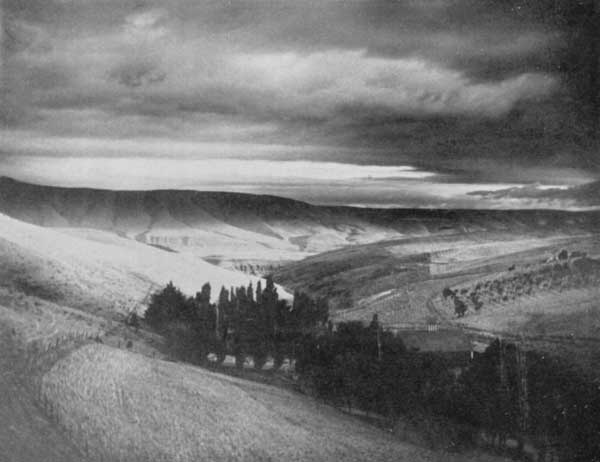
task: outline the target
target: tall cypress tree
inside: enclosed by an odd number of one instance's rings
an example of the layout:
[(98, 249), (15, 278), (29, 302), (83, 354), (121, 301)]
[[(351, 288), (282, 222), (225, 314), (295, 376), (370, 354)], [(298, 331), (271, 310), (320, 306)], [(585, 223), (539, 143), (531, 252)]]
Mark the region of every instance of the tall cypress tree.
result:
[(229, 293), (227, 289), (223, 286), (222, 287), (219, 294), (218, 303), (219, 310), (226, 314), (228, 308), (229, 302)]
[(229, 309), (229, 292), (222, 286), (219, 296), (217, 305), (216, 322), (216, 328), (215, 332), (217, 340), (225, 340), (227, 332), (227, 320)]
[(259, 310), (262, 303), (262, 284), (260, 278), (257, 283), (255, 300), (257, 305), (259, 306)]
[(214, 307), (210, 305), (211, 287), (209, 283), (204, 283), (200, 292), (196, 293), (197, 315), (199, 323), (198, 328), (205, 334), (212, 333), (214, 330), (216, 322), (216, 316)]
[(262, 294), (262, 310), (264, 322), (265, 327), (270, 334), (273, 330), (273, 321), (274, 321), (276, 312), (278, 299), (278, 294), (272, 278), (269, 274), (266, 279), (266, 284), (265, 289)]
[(254, 292), (252, 284), (252, 282), (250, 282), (247, 288), (246, 295), (248, 300), (250, 304), (254, 303)]
[(211, 288), (210, 283), (206, 282), (203, 286), (202, 285), (201, 292), (197, 294), (197, 298), (200, 303), (204, 306), (208, 306), (210, 303), (211, 292)]

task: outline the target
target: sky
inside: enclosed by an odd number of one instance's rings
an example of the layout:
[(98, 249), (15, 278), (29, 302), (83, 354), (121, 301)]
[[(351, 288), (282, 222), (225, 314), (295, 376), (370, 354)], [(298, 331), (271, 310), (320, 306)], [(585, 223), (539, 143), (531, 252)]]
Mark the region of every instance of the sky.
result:
[[(294, 1), (154, 0), (2, 0), (0, 142), (0, 174), (40, 183), (121, 189), (174, 188), (224, 190), (274, 194), (320, 203), (368, 206), (455, 207), (535, 207), (572, 208), (578, 205), (543, 196), (543, 191), (577, 187), (600, 178), (600, 68), (600, 0), (298, 0)], [(489, 194), (489, 192), (536, 188), (535, 199), (518, 194)]]

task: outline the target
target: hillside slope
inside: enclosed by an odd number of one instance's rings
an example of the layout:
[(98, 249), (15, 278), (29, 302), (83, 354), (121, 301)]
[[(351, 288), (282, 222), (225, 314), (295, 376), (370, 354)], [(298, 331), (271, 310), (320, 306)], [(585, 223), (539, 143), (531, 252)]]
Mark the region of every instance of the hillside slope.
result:
[[(368, 323), (376, 313), (383, 326), (403, 331), (425, 332), (415, 346), (428, 349), (435, 334), (426, 334), (430, 328), (462, 332), (480, 329), (494, 333), (526, 332), (533, 335), (550, 336), (599, 337), (598, 310), (592, 310), (597, 304), (598, 295), (597, 282), (585, 277), (580, 278), (582, 282), (571, 290), (566, 281), (556, 283), (552, 290), (545, 288), (524, 297), (502, 299), (506, 294), (497, 295), (498, 300), (477, 297), (485, 306), (478, 313), (468, 295), (485, 280), (515, 279), (519, 274), (540, 266), (553, 268), (546, 278), (559, 279), (559, 272), (552, 263), (545, 264), (564, 249), (576, 255), (586, 253), (596, 259), (600, 254), (600, 233), (577, 236), (556, 235), (544, 236), (495, 233), (473, 233), (467, 236), (463, 234), (391, 240), (372, 244), (361, 245), (319, 254), (285, 265), (274, 273), (274, 280), (291, 290), (300, 290), (329, 299), (332, 310), (330, 316), (334, 322), (357, 320)], [(441, 303), (443, 290), (448, 287), (455, 289), (468, 308), (465, 317), (457, 318), (452, 299)]]
[(439, 294), (431, 300), (441, 312), (454, 313), (456, 303), (462, 303), (466, 311), (456, 322), (466, 327), (487, 331), (542, 336), (546, 334), (583, 339), (600, 339), (600, 310), (598, 304), (600, 293), (600, 260), (587, 257), (581, 252), (576, 253), (574, 257), (568, 259), (568, 253), (564, 251), (564, 260), (551, 260), (543, 263), (515, 266), (509, 271), (493, 273), (458, 284), (449, 286), (444, 295)]
[(496, 232), (474, 232), (467, 234), (461, 233), (389, 240), (375, 243), (344, 248), (311, 256), (299, 261), (286, 264), (274, 273), (275, 280), (291, 290), (299, 289), (320, 296), (329, 298), (334, 308), (349, 309), (396, 296), (399, 291), (403, 293), (414, 285), (430, 280), (442, 281), (447, 278), (451, 279), (464, 274), (492, 271), (494, 267), (505, 269), (514, 263), (547, 258), (562, 247), (585, 250), (600, 249), (600, 245), (594, 234), (574, 236), (559, 233), (555, 234)]
[(206, 282), (210, 282), (215, 298), (221, 285), (232, 286), (247, 285), (250, 281), (257, 282), (257, 278), (221, 268), (189, 255), (166, 251), (103, 231), (79, 229), (75, 231), (71, 230), (50, 229), (25, 223), (0, 214), (0, 286), (25, 295), (31, 295), (90, 312), (126, 312), (138, 307), (150, 291), (162, 286), (171, 280), (189, 294), (194, 294)]
[(174, 190), (140, 191), (115, 191), (33, 185), (2, 177), (0, 181), (0, 212), (23, 221), (47, 227), (88, 228), (109, 231), (146, 243), (164, 246), (201, 257), (213, 257), (211, 261), (232, 265), (232, 260), (273, 261), (296, 260), (312, 254), (342, 247), (351, 244), (361, 244), (402, 237), (481, 232), (540, 233), (548, 234), (585, 232), (600, 229), (600, 212), (578, 213), (551, 211), (456, 210), (376, 209), (318, 206), (279, 197), (233, 193)]
[(11, 330), (0, 322), (0, 422), (0, 459), (4, 462), (83, 462), (88, 460), (58, 428), (44, 416), (40, 409), (24, 391), (23, 383), (20, 376), (15, 370), (15, 362), (19, 360), (15, 354)]
[(89, 345), (78, 350), (58, 362), (43, 378), (42, 392), (57, 411), (57, 420), (92, 454), (101, 460), (158, 461), (324, 461), (341, 460), (349, 462), (402, 460), (415, 462), (424, 461), (492, 460), (493, 457), (441, 454), (401, 442), (384, 432), (306, 397), (274, 387), (233, 378), (192, 367), (157, 360), (99, 345)]
[(391, 460), (441, 462), (499, 461), (504, 459), (479, 453), (455, 454), (436, 452), (401, 441), (388, 433), (308, 397), (283, 389), (222, 375), (191, 366), (160, 360), (93, 342), (80, 336), (81, 329), (87, 329), (79, 319), (67, 319), (60, 306), (51, 306), (32, 296), (20, 300), (20, 306), (0, 307), (0, 414), (2, 421), (0, 428), (0, 459), (9, 462), (126, 461), (130, 462), (265, 461), (387, 461)]

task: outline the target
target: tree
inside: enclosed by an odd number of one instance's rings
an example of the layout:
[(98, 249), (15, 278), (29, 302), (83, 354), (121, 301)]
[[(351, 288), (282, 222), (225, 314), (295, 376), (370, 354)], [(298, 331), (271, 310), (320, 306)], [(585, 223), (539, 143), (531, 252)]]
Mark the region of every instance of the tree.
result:
[(316, 324), (320, 324), (324, 325), (328, 322), (329, 318), (329, 303), (327, 299), (323, 297), (319, 297), (316, 302), (316, 307), (314, 323)]
[(252, 282), (250, 282), (247, 288), (246, 296), (247, 298), (250, 303), (254, 303), (254, 292), (252, 284)]
[(259, 304), (259, 307), (262, 303), (262, 284), (260, 278), (257, 283), (255, 300), (258, 306)]
[(482, 303), (478, 296), (475, 292), (471, 292), (470, 297), (471, 300), (474, 306), (475, 311), (479, 311), (483, 306), (483, 301)]
[(266, 308), (268, 307), (274, 309), (275, 304), (277, 303), (278, 297), (277, 289), (274, 284), (272, 277), (270, 275), (266, 277), (266, 285), (264, 290), (261, 295), (262, 303)]
[(454, 297), (455, 293), (450, 288), (446, 287), (445, 287), (442, 292), (444, 299), (446, 299), (449, 297)]
[(264, 290), (261, 295), (261, 304), (258, 308), (260, 311), (260, 317), (265, 329), (266, 334), (270, 336), (274, 334), (274, 323), (277, 309), (278, 299), (278, 293), (271, 276), (269, 275), (266, 279), (266, 285)]
[(467, 310), (467, 306), (466, 305), (459, 297), (455, 297), (454, 300), (454, 305), (455, 313), (456, 313), (458, 317), (463, 317)]
[(195, 328), (199, 333), (207, 338), (211, 338), (216, 332), (218, 326), (216, 316), (217, 307), (210, 303), (211, 295), (211, 287), (209, 283), (205, 283), (202, 288), (201, 292), (196, 294), (196, 309), (194, 315), (188, 318), (189, 322), (195, 325)]
[(378, 313), (374, 313), (369, 328), (374, 334), (377, 346), (377, 358), (380, 362), (382, 358), (382, 354), (381, 352), (382, 348), (381, 339), (381, 327), (378, 318)]
[(228, 316), (230, 305), (229, 297), (229, 293), (223, 285), (220, 292), (217, 305), (217, 329), (216, 334), (217, 338), (224, 341), (227, 339), (228, 323)]
[(194, 303), (185, 296), (179, 289), (174, 286), (170, 281), (163, 290), (156, 292), (152, 294), (150, 302), (145, 314), (145, 319), (150, 326), (160, 331), (164, 330), (171, 321), (183, 318), (192, 311)]
[(196, 296), (198, 302), (203, 305), (207, 306), (210, 304), (211, 292), (211, 288), (210, 283), (206, 282), (202, 287), (201, 292), (197, 293)]

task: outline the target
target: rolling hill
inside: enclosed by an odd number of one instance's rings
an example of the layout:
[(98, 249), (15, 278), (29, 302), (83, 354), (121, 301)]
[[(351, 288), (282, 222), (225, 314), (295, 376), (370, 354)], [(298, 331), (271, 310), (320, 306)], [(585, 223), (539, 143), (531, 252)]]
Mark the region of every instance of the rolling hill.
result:
[(246, 285), (252, 280), (256, 285), (258, 278), (218, 267), (198, 258), (157, 248), (104, 231), (85, 229), (50, 229), (23, 222), (0, 214), (0, 290), (7, 294), (32, 296), (88, 312), (101, 314), (126, 313), (141, 306), (149, 291), (163, 286), (171, 280), (189, 294), (195, 294), (205, 282), (210, 282), (213, 289), (213, 297), (217, 296), (219, 287)]
[(3, 177), (0, 181), (0, 212), (22, 221), (47, 227), (64, 228), (84, 228), (108, 231), (145, 243), (208, 259), (212, 262), (227, 267), (240, 268), (248, 261), (259, 273), (263, 265), (269, 270), (281, 263), (353, 244), (363, 244), (398, 238), (483, 232), (560, 234), (576, 234), (600, 228), (600, 212), (578, 213), (542, 211), (386, 209), (320, 206), (273, 196), (232, 193), (176, 190), (136, 191), (117, 191), (53, 187), (30, 184)]
[[(367, 460), (453, 461), (460, 462), (506, 460), (478, 452), (450, 454), (403, 442), (393, 435), (312, 398), (290, 391), (212, 372), (199, 368), (135, 353), (131, 350), (107, 345), (106, 323), (102, 319), (27, 295), (12, 301), (0, 296), (0, 404), (2, 459), (10, 462), (127, 461), (135, 462), (160, 461), (247, 461), (288, 460), (292, 461)], [(105, 344), (92, 341), (94, 335), (100, 335)], [(131, 332), (137, 343), (141, 340)]]
[[(380, 430), (302, 395), (163, 360), (143, 335), (110, 320), (115, 314), (141, 308), (149, 292), (170, 280), (190, 294), (209, 280), (215, 296), (220, 286), (241, 285), (257, 278), (209, 263), (232, 267), (299, 260), (279, 267), (275, 279), (289, 289), (299, 288), (332, 298), (334, 320), (355, 319), (368, 320), (376, 311), (388, 327), (404, 323), (415, 329), (429, 322), (452, 323), (450, 316), (429, 302), (446, 285), (465, 284), (479, 275), (502, 271), (514, 261), (533, 261), (562, 247), (596, 248), (600, 214), (545, 211), (490, 211), (384, 210), (318, 206), (269, 196), (189, 191), (111, 191), (46, 187), (0, 178), (0, 366), (23, 364), (23, 374), (16, 370), (0, 374), (0, 395), (13, 397), (0, 400), (0, 440), (32, 462), (47, 454), (47, 460), (175, 460), (179, 461), (202, 460), (367, 460), (496, 460), (480, 454), (446, 454), (407, 444)], [(121, 350), (131, 338), (134, 345)], [(15, 432), (28, 438), (13, 439)]]
[(598, 250), (596, 235), (600, 229), (600, 211), (577, 212), (524, 210), (443, 210), (375, 209), (317, 206), (284, 198), (233, 193), (165, 190), (151, 191), (115, 191), (33, 185), (2, 177), (0, 183), (0, 218), (0, 256), (3, 262), (2, 285), (17, 293), (23, 293), (91, 312), (125, 312), (140, 304), (149, 292), (171, 279), (187, 293), (193, 293), (206, 281), (212, 282), (214, 296), (220, 286), (243, 285), (256, 278), (226, 268), (258, 273), (273, 272), (277, 282), (290, 291), (298, 289), (329, 298), (334, 319), (369, 319), (376, 312), (387, 326), (420, 328), (432, 322), (449, 324), (448, 314), (432, 308), (430, 301), (445, 286), (463, 283), (483, 274), (506, 270), (510, 265), (546, 258), (561, 248)]
[[(558, 232), (554, 234), (500, 232), (474, 232), (466, 233), (437, 235), (415, 238), (403, 238), (344, 248), (314, 255), (297, 262), (286, 264), (274, 273), (275, 280), (291, 290), (297, 289), (330, 299), (334, 309), (344, 310), (355, 309), (393, 299), (417, 286), (444, 284), (444, 280), (469, 279), (474, 274), (504, 270), (513, 264), (548, 258), (562, 248), (598, 251), (600, 245), (595, 234), (569, 235)], [(401, 317), (397, 323), (410, 321)], [(420, 317), (412, 310), (411, 315)]]
[(326, 461), (333, 460), (356, 461), (373, 460), (442, 461), (495, 460), (491, 456), (461, 454), (455, 455), (437, 453), (399, 441), (391, 435), (305, 396), (268, 386), (209, 372), (198, 368), (156, 360), (99, 345), (89, 345), (78, 350), (56, 363), (42, 379), (42, 394), (55, 412), (54, 416), (74, 437), (75, 442), (97, 460), (160, 461)]
[[(460, 234), (391, 240), (325, 252), (284, 266), (274, 273), (274, 280), (290, 290), (300, 290), (330, 299), (331, 317), (335, 322), (359, 320), (368, 324), (375, 313), (386, 328), (402, 331), (409, 344), (424, 349), (445, 349), (464, 348), (465, 335), (512, 336), (516, 334), (537, 337), (543, 344), (546, 338), (592, 338), (582, 350), (596, 349), (600, 333), (598, 326), (598, 288), (591, 278), (581, 278), (581, 285), (569, 287), (562, 282), (548, 288), (542, 285), (535, 293), (520, 297), (485, 301), (483, 308), (478, 312), (472, 306), (468, 295), (484, 281), (513, 281), (519, 274), (531, 272), (531, 268), (550, 267), (555, 280), (559, 275), (550, 261), (563, 249), (596, 258), (600, 255), (600, 234), (569, 235), (560, 234), (553, 235), (498, 233)], [(446, 287), (455, 289), (468, 306), (465, 317), (457, 318), (452, 300), (443, 300), (442, 293)]]
[[(34, 339), (21, 336), (27, 324), (14, 322), (21, 314), (31, 321), (35, 319), (30, 312), (15, 313), (8, 320), (0, 303), (0, 417), (3, 423), (0, 427), (1, 457), (9, 462), (126, 461), (136, 462), (159, 461), (263, 461), (267, 460), (318, 461), (340, 460), (351, 461), (373, 460), (448, 461), (497, 461), (505, 459), (479, 453), (446, 454), (403, 442), (386, 432), (309, 397), (274, 387), (231, 377), (191, 366), (161, 360), (85, 340), (65, 348), (57, 343), (58, 355), (52, 341), (50, 349), (43, 348), (45, 328)], [(73, 326), (63, 323), (60, 327), (64, 335)]]

